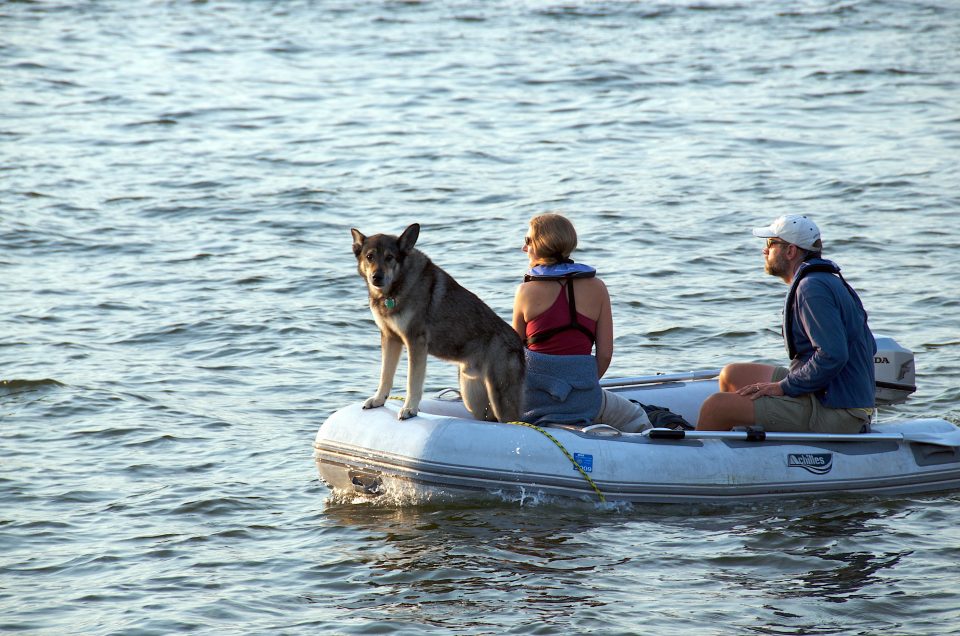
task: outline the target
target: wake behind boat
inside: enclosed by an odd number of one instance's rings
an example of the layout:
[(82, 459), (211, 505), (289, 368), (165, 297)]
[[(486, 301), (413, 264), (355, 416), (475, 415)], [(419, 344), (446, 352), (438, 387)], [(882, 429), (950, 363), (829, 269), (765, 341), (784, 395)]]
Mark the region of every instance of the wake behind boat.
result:
[[(385, 407), (364, 410), (358, 402), (336, 411), (320, 426), (313, 448), (320, 476), (336, 493), (424, 502), (439, 499), (550, 497), (634, 503), (717, 503), (838, 494), (882, 495), (931, 492), (960, 488), (960, 429), (942, 418), (910, 419), (891, 417), (864, 434), (766, 433), (760, 430), (717, 432), (656, 429), (629, 435), (603, 425), (584, 428), (484, 422), (473, 419), (460, 400), (440, 397), (422, 401), (419, 416), (398, 422), (399, 402), (389, 401)], [(694, 423), (702, 400), (717, 390), (716, 369), (683, 374), (645, 376), (604, 381), (604, 386), (640, 403), (665, 407)], [(902, 403), (914, 390), (913, 354), (889, 338), (877, 337), (878, 351), (875, 359), (878, 404)]]

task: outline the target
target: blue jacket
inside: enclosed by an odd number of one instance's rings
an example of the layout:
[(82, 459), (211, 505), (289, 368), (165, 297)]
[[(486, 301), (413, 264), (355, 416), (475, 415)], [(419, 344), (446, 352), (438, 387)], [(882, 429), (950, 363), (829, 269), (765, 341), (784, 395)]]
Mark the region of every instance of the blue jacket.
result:
[[(875, 340), (867, 324), (866, 314), (858, 296), (839, 276), (839, 266), (825, 259), (812, 259), (799, 267), (784, 307), (784, 337), (789, 352), (793, 344), (794, 353), (787, 377), (780, 383), (786, 395), (794, 397), (814, 393), (824, 405), (831, 408), (873, 408), (875, 403), (874, 355), (876, 351)], [(830, 267), (836, 274), (821, 271), (803, 273), (805, 269), (815, 265)]]

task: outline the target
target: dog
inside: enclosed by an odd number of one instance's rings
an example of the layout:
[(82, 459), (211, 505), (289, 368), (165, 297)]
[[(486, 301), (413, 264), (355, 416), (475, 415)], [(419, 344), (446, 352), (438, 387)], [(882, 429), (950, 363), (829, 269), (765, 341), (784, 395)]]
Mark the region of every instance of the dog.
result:
[(525, 366), (524, 347), (519, 335), (487, 305), (414, 247), (421, 228), (415, 223), (406, 228), (400, 236), (380, 234), (367, 237), (355, 228), (351, 230), (358, 271), (367, 283), (370, 309), (381, 334), (381, 369), (379, 386), (375, 394), (364, 402), (363, 409), (382, 407), (391, 390), (402, 347), (406, 346), (408, 361), (407, 393), (397, 419), (403, 420), (417, 415), (423, 392), (427, 354), (458, 363), (461, 394), (466, 407), (475, 419), (505, 422), (515, 421), (520, 417)]

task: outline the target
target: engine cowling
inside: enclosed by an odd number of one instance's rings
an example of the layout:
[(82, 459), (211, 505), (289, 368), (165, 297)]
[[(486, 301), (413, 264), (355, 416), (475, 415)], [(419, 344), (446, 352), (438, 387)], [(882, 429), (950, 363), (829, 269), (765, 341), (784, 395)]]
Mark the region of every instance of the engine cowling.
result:
[(874, 358), (876, 389), (875, 395), (877, 405), (897, 404), (904, 402), (916, 389), (914, 355), (912, 351), (902, 346), (891, 337), (887, 336), (875, 335), (877, 350)]

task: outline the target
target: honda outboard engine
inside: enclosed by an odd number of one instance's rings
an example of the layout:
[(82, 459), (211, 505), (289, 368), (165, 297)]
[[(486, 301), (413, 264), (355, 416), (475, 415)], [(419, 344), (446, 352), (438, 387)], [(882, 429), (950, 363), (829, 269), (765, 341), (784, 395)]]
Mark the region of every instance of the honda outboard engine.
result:
[(902, 403), (916, 390), (914, 358), (913, 352), (901, 346), (892, 337), (875, 335), (877, 350), (874, 360), (876, 385), (875, 396), (877, 405), (885, 405)]

